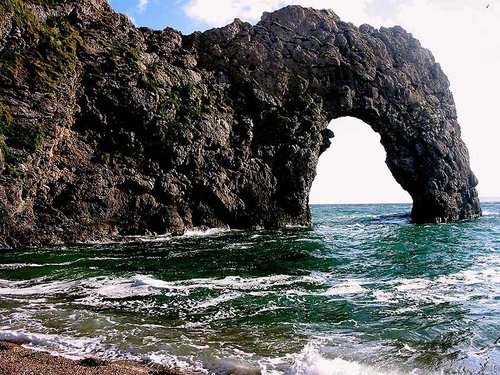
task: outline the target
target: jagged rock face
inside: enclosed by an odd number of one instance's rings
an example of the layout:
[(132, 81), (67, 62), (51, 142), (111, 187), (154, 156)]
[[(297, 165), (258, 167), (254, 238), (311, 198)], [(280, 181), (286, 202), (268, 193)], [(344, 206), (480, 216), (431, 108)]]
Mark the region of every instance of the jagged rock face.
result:
[(256, 26), (237, 21), (226, 27), (185, 36), (171, 29), (160, 31), (134, 27), (126, 17), (113, 12), (104, 0), (6, 0), (0, 8), (0, 244), (12, 246), (112, 239), (120, 235), (174, 232), (200, 226), (242, 228), (311, 224), (308, 199), (319, 156), (330, 146), (329, 120), (350, 115), (366, 122), (380, 134), (392, 175), (414, 199), (412, 218), (417, 222), (443, 222), (480, 216), (480, 206), (475, 188), (477, 181), (470, 169), (467, 149), (462, 141), (449, 82), (429, 51), (400, 27), (377, 30), (368, 25), (356, 26), (341, 21), (334, 13), (292, 6), (264, 16)]

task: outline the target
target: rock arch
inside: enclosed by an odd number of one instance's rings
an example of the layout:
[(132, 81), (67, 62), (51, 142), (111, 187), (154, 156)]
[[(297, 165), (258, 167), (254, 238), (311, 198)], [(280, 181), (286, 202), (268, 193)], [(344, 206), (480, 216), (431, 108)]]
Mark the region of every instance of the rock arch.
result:
[[(449, 81), (430, 52), (420, 46), (419, 42), (400, 27), (376, 29), (366, 24), (359, 27), (343, 22), (331, 11), (319, 11), (292, 6), (265, 16), (255, 27), (237, 21), (223, 29), (207, 32), (199, 40), (217, 44), (219, 35), (224, 41), (225, 58), (232, 66), (217, 66), (230, 72), (230, 77), (238, 82), (249, 86), (251, 92), (243, 103), (260, 108), (253, 118), (256, 137), (263, 133), (267, 144), (273, 144), (284, 153), (282, 165), (276, 166), (284, 191), (277, 190), (277, 196), (293, 196), (291, 205), (301, 202), (301, 209), (288, 218), (307, 217), (305, 205), (318, 157), (329, 145), (330, 132), (326, 127), (329, 121), (344, 116), (355, 117), (370, 125), (379, 135), (387, 154), (386, 163), (399, 184), (410, 194), (413, 200), (412, 218), (416, 222), (444, 222), (475, 217), (481, 213), (476, 190), (477, 180), (469, 166), (468, 150), (461, 139), (453, 96), (449, 89)], [(212, 68), (213, 56), (204, 56)], [(288, 211), (287, 202), (283, 211)]]
[[(342, 21), (332, 12), (292, 6), (265, 15), (256, 26), (236, 20), (228, 26), (186, 36), (168, 28), (162, 31), (136, 27), (125, 17), (114, 12), (105, 0), (69, 0), (62, 2), (19, 0), (0, 4), (0, 62), (7, 68), (0, 76), (0, 247), (109, 239), (122, 235), (171, 232), (177, 234), (197, 226), (244, 228), (311, 224), (308, 198), (319, 156), (330, 146), (329, 120), (345, 116), (358, 117), (379, 133), (387, 154), (387, 163), (395, 178), (414, 200), (412, 216), (415, 222), (440, 222), (477, 217), (481, 212), (476, 189), (477, 181), (470, 168), (467, 149), (461, 139), (455, 107), (448, 80), (430, 52), (400, 27), (375, 29), (368, 25), (356, 26)], [(55, 39), (71, 48), (64, 51), (45, 41)]]

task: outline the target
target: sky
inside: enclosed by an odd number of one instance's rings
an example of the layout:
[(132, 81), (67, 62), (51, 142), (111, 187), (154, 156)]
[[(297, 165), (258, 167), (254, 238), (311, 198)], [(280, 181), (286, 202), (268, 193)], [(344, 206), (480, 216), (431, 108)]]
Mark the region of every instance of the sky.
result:
[[(223, 26), (237, 18), (256, 24), (264, 11), (271, 11), (293, 4), (333, 10), (344, 20), (359, 25), (368, 23), (376, 27), (400, 25), (420, 40), (422, 45), (431, 50), (449, 78), (456, 103), (463, 138), (469, 149), (472, 168), (480, 182), (478, 189), (481, 197), (500, 197), (500, 127), (497, 112), (500, 105), (500, 0), (298, 0), (294, 1), (278, 0), (109, 0), (114, 9), (127, 15), (136, 25), (162, 29), (168, 26), (187, 33)], [(344, 118), (333, 121), (329, 126), (336, 134), (331, 148), (321, 157), (318, 167), (318, 173), (311, 192), (310, 203), (353, 203), (410, 202), (410, 197), (394, 180), (385, 164), (385, 152), (379, 142), (380, 138), (370, 127), (357, 119)]]

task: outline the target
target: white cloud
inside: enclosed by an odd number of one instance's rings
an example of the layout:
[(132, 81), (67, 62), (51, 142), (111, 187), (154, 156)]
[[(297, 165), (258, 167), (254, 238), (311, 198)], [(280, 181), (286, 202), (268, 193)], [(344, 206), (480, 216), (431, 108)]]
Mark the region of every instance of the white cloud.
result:
[(222, 26), (230, 22), (235, 18), (239, 18), (248, 21), (256, 21), (261, 15), (265, 11), (273, 10), (277, 9), (283, 5), (285, 1), (277, 0), (259, 0), (255, 1), (237, 0), (219, 0), (215, 3), (209, 0), (191, 0), (182, 8), (187, 16), (201, 23), (211, 26)]
[[(431, 50), (449, 78), (456, 102), (464, 139), (470, 151), (472, 166), (480, 181), (479, 190), (481, 196), (500, 196), (500, 177), (497, 171), (500, 158), (497, 152), (500, 135), (500, 127), (497, 120), (498, 96), (497, 92), (500, 85), (500, 75), (497, 70), (500, 65), (500, 0), (298, 0), (294, 1), (274, 0), (191, 0), (182, 8), (187, 16), (207, 26), (222, 26), (237, 18), (255, 23), (264, 11), (272, 11), (290, 4), (333, 9), (342, 19), (358, 24), (369, 23), (377, 27), (382, 26), (401, 25), (421, 41), (422, 45)], [(344, 170), (335, 170), (335, 180), (347, 181), (344, 188), (349, 189), (349, 176), (352, 172), (347, 162)], [(364, 150), (372, 139), (358, 138), (356, 142), (360, 150)], [(328, 201), (328, 197), (314, 196), (313, 201)], [(334, 174), (320, 166), (318, 173)], [(341, 184), (331, 183), (331, 188), (336, 188)], [(368, 169), (375, 168), (366, 160)], [(327, 152), (322, 158), (329, 158), (331, 153)], [(336, 138), (335, 143), (343, 140)], [(360, 152), (360, 157), (364, 159), (364, 155)], [(337, 194), (333, 191), (330, 196)], [(383, 164), (380, 168), (386, 168)]]
[(361, 23), (366, 22), (366, 19), (370, 19), (367, 12), (367, 6), (374, 0), (358, 0), (354, 1), (338, 0), (298, 0), (294, 1), (278, 0), (219, 0), (215, 3), (210, 0), (191, 0), (182, 8), (187, 16), (201, 23), (211, 27), (219, 27), (231, 22), (236, 18), (253, 23), (259, 20), (263, 12), (268, 11), (273, 11), (288, 5), (299, 5), (321, 9), (333, 9), (337, 14), (345, 19), (355, 23)]
[(138, 0), (137, 5), (137, 9), (138, 7), (139, 12), (144, 12), (149, 4), (149, 0)]

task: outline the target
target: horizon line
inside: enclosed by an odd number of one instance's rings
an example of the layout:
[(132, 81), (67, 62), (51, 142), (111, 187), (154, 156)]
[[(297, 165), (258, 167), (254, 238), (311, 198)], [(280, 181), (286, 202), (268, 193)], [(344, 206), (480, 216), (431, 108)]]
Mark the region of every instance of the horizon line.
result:
[[(409, 201), (402, 202), (400, 201), (398, 202), (310, 202), (309, 204), (310, 206), (319, 205), (376, 205), (385, 204), (400, 205), (404, 205), (413, 204), (413, 202)], [(500, 202), (500, 197), (479, 197), (480, 203), (496, 202)]]

